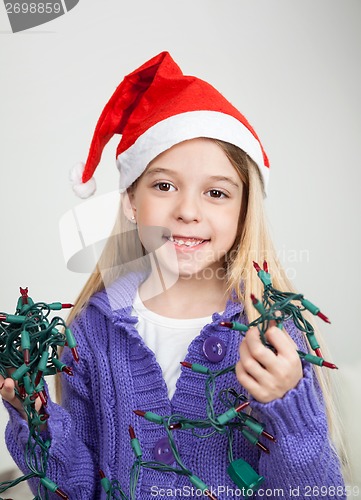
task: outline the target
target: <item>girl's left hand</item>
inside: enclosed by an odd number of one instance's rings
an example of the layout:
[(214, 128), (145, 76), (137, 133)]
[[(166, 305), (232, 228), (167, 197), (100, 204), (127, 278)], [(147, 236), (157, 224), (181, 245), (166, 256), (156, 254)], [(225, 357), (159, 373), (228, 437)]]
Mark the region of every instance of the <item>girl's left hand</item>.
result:
[(270, 349), (263, 345), (258, 328), (254, 327), (249, 329), (240, 345), (240, 359), (236, 365), (236, 376), (241, 385), (258, 401), (262, 403), (267, 403), (276, 399), (281, 398), (291, 389), (296, 387), (303, 375), (302, 366), (301, 361), (296, 351), (298, 347), (288, 334), (275, 326), (271, 326), (266, 333), (267, 341), (276, 349), (277, 355)]

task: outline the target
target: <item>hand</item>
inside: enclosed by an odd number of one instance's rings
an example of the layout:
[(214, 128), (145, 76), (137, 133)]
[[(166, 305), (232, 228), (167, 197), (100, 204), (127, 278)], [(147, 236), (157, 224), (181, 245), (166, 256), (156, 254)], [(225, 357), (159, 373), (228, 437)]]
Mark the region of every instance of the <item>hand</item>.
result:
[(277, 355), (270, 349), (263, 345), (258, 328), (254, 327), (250, 328), (240, 345), (240, 359), (236, 365), (236, 376), (241, 385), (258, 401), (262, 403), (266, 403), (281, 398), (291, 389), (296, 387), (303, 375), (302, 366), (301, 361), (296, 351), (298, 347), (288, 334), (275, 326), (271, 326), (266, 333), (267, 341), (276, 349)]
[[(15, 391), (15, 381), (10, 377), (5, 378), (0, 374), (0, 395), (3, 399), (9, 403), (19, 412), (22, 417), (26, 420), (27, 418), (23, 405), (20, 399), (16, 396)], [(41, 408), (42, 404), (39, 396), (35, 401), (35, 409), (39, 412)]]

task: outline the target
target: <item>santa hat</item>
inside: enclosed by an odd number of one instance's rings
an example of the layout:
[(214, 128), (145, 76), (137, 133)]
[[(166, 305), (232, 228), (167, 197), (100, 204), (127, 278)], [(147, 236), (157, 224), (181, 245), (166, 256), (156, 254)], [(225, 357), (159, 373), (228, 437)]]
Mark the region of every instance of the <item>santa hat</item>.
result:
[(269, 170), (269, 162), (257, 134), (243, 115), (214, 88), (208, 83), (193, 76), (185, 76), (168, 52), (162, 52), (125, 77), (106, 105), (97, 123), (86, 163), (80, 163), (73, 168), (71, 176), (74, 190), (82, 199), (92, 195), (95, 190), (94, 172), (100, 161), (103, 149), (114, 134), (121, 134), (121, 139), (117, 148), (116, 161), (120, 174), (120, 188), (123, 192), (142, 174), (151, 160), (174, 145), (186, 140), (202, 137), (217, 139), (236, 145), (248, 154), (258, 166), (266, 187)]

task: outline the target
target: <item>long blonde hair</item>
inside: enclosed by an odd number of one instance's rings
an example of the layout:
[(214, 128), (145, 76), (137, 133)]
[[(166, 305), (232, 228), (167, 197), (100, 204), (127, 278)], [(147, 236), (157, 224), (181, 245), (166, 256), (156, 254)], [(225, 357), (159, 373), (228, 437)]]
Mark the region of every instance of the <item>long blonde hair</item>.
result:
[[(214, 141), (224, 152), (238, 173), (244, 185), (244, 194), (238, 226), (238, 232), (235, 243), (226, 256), (226, 277), (229, 291), (234, 290), (239, 301), (243, 302), (249, 322), (258, 316), (251, 302), (250, 296), (252, 292), (257, 297), (262, 297), (263, 287), (253, 267), (253, 261), (261, 263), (266, 259), (270, 270), (274, 287), (283, 291), (295, 291), (280, 263), (268, 233), (263, 201), (264, 195), (263, 182), (258, 168), (248, 155), (234, 145), (217, 140), (209, 139)], [(132, 261), (144, 262), (145, 251), (133, 226), (124, 215), (121, 202), (119, 212), (115, 225), (94, 271), (89, 278), (77, 299), (68, 320), (69, 324), (86, 305), (92, 295), (104, 288), (120, 277), (124, 270), (123, 264), (131, 257)], [(347, 469), (347, 455), (344, 445), (338, 413), (335, 407), (335, 389), (330, 378), (329, 371), (318, 367), (314, 367), (324, 398), (327, 414), (330, 433), (345, 469)], [(327, 349), (320, 333), (308, 314), (307, 319), (314, 327), (323, 353), (330, 359)], [(61, 400), (60, 378), (57, 376), (56, 385), (57, 400)]]

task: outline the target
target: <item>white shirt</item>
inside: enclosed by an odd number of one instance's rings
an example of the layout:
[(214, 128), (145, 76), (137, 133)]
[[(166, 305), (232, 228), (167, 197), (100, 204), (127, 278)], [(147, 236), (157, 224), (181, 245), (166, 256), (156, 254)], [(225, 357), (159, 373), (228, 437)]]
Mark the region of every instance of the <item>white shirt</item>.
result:
[(181, 367), (180, 362), (184, 360), (188, 350), (188, 346), (206, 324), (211, 322), (211, 316), (192, 319), (175, 319), (162, 316), (147, 309), (141, 300), (138, 291), (133, 304), (132, 316), (138, 316), (138, 322), (135, 326), (147, 346), (153, 351), (158, 362), (162, 370), (163, 376), (168, 389), (168, 396), (170, 400), (175, 392), (176, 383), (181, 371)]

